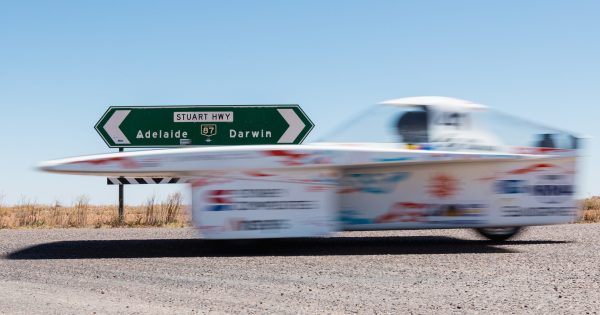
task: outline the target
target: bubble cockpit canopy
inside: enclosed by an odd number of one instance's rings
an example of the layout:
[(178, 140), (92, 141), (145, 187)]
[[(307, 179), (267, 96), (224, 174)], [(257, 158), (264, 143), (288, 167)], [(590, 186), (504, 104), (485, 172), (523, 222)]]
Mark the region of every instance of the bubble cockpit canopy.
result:
[(543, 153), (579, 149), (579, 139), (576, 135), (563, 131), (534, 123), (489, 109), (487, 106), (449, 97), (411, 97), (391, 100), (383, 102), (335, 130), (319, 142), (338, 143), (387, 143), (391, 145), (398, 144), (417, 149), (476, 151), (497, 151), (517, 153)]

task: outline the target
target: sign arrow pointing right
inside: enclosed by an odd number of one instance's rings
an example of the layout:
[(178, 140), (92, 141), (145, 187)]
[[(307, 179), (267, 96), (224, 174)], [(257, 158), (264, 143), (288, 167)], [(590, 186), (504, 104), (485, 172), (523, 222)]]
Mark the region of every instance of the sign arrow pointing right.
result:
[(121, 130), (120, 126), (127, 116), (132, 110), (116, 110), (110, 118), (106, 123), (103, 128), (116, 144), (130, 144), (130, 142)]
[(300, 118), (293, 109), (277, 109), (277, 110), (287, 122), (289, 126), (285, 132), (280, 138), (277, 143), (293, 143), (303, 130), (305, 125)]

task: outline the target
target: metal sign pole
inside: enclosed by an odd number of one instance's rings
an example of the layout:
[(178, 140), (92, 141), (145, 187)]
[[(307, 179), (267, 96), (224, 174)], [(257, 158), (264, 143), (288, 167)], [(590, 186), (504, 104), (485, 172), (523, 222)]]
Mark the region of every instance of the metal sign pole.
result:
[[(119, 223), (120, 225), (124, 224), (124, 186), (121, 182), (119, 185), (118, 191), (119, 195), (118, 199), (119, 199), (118, 213), (118, 217)], [(125, 148), (120, 147), (118, 152), (123, 152)]]

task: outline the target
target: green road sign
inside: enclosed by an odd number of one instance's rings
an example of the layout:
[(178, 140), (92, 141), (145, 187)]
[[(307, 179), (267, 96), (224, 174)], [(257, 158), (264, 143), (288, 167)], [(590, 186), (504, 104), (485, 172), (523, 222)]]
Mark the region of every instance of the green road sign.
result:
[(94, 127), (109, 147), (167, 147), (191, 145), (244, 145), (267, 144), (300, 144), (312, 129), (314, 125), (298, 105), (250, 105), (246, 106), (162, 106), (140, 107), (110, 107)]

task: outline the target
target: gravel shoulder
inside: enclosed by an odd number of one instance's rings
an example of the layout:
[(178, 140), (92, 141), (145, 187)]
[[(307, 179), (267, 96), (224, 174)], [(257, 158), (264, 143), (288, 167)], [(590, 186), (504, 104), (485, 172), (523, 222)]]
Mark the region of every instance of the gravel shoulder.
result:
[(395, 313), (599, 313), (600, 306), (600, 224), (572, 224), (530, 228), (514, 240), (501, 244), (486, 242), (469, 230), (438, 230), (341, 233), (330, 238), (273, 240), (254, 242), (214, 242), (197, 239), (193, 229), (162, 228), (106, 229), (0, 230), (0, 313), (23, 314), (49, 313), (64, 314), (97, 313), (161, 314), (226, 313)]

